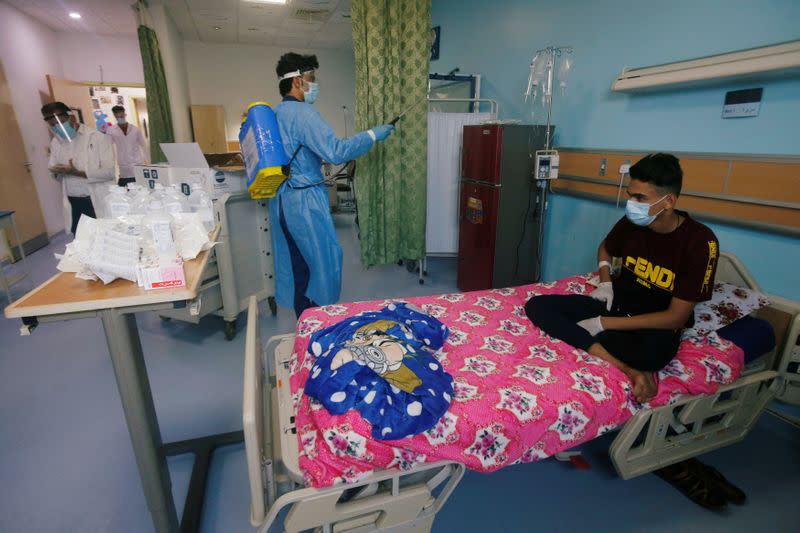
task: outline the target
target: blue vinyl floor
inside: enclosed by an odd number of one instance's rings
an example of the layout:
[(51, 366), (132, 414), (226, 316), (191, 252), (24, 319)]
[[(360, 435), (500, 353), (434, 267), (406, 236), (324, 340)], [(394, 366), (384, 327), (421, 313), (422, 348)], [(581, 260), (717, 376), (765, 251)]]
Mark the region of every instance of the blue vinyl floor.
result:
[[(0, 318), (0, 532), (147, 532), (152, 530), (99, 318), (42, 324), (28, 337), (18, 336), (19, 321)], [(562, 531), (669, 532), (757, 531), (800, 532), (800, 429), (765, 413), (745, 441), (702, 457), (748, 493), (748, 503), (717, 514), (701, 509), (652, 474), (625, 482), (616, 476), (606, 453), (611, 439), (603, 437), (582, 447), (593, 468), (583, 472), (553, 460), (511, 467), (489, 475), (468, 473), (433, 525), (436, 532)], [(139, 314), (137, 318), (162, 436), (166, 442), (241, 429), (241, 417), (244, 315), (239, 317), (240, 334), (230, 343), (224, 339), (221, 319), (207, 316), (198, 326), (175, 321), (164, 323), (154, 314)], [(364, 270), (358, 257), (358, 243), (351, 216), (338, 215), (335, 219), (345, 256), (342, 300), (346, 301), (440, 293), (455, 290), (455, 259), (429, 258), (427, 282), (423, 286), (403, 268), (395, 265)], [(220, 448), (211, 467), (202, 531), (232, 533), (253, 531), (249, 523), (249, 493), (243, 445)], [(17, 297), (55, 273), (53, 253), (62, 251), (65, 241), (62, 237), (30, 257), (32, 279), (13, 290)], [(179, 517), (193, 464), (190, 455), (168, 460)], [(261, 338), (294, 330), (294, 314), (282, 308), (277, 317), (261, 316)], [(783, 408), (797, 417), (798, 409)]]

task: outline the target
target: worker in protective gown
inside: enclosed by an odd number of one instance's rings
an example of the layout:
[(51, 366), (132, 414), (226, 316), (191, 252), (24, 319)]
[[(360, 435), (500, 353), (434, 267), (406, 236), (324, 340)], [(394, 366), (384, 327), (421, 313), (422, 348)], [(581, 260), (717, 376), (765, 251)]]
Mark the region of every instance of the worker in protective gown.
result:
[(275, 109), (284, 149), (291, 160), (289, 178), (280, 186), (276, 196), (269, 202), (269, 214), (271, 223), (276, 279), (276, 299), (279, 305), (294, 308), (298, 318), (306, 308), (338, 302), (341, 289), (342, 251), (338, 243), (329, 207), (329, 200), (321, 168), (323, 161), (334, 164), (343, 164), (364, 154), (378, 141), (384, 141), (395, 130), (393, 125), (381, 125), (344, 139), (337, 138), (332, 128), (321, 116), (313, 105), (319, 94), (315, 71), (318, 67), (316, 56), (287, 53), (281, 57), (276, 67), (282, 101)]

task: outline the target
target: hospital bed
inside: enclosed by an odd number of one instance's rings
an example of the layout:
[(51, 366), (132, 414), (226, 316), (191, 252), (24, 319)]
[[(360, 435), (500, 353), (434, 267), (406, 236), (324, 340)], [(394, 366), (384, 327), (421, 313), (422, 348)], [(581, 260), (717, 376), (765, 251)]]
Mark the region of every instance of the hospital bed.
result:
[[(299, 464), (298, 439), (290, 384), (289, 364), (294, 346), (294, 334), (273, 337), (263, 346), (259, 336), (257, 303), (253, 298), (249, 306), (246, 343), (243, 416), (247, 460), (251, 494), (251, 523), (261, 532), (270, 530), (295, 531), (429, 531), (436, 514), (456, 488), (465, 471), (464, 465), (451, 460), (419, 464), (408, 470), (380, 470), (365, 475), (356, 482), (323, 488), (305, 488)], [(800, 376), (785, 373), (789, 364), (800, 360), (800, 303), (770, 295), (770, 305), (757, 311), (757, 316), (769, 322), (776, 333), (777, 346), (747, 365), (737, 380), (706, 396), (685, 396), (668, 405), (638, 411), (619, 430), (610, 449), (612, 462), (622, 479), (628, 479), (739, 441), (745, 437), (768, 404), (778, 395), (796, 401)], [(716, 280), (758, 290), (758, 284), (736, 257), (721, 253)]]

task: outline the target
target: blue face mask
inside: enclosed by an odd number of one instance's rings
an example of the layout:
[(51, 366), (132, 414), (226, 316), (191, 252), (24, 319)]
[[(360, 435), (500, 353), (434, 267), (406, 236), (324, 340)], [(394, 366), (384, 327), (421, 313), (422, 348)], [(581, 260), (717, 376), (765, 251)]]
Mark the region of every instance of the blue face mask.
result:
[(316, 100), (319, 93), (318, 84), (314, 82), (309, 82), (308, 81), (304, 82), (308, 85), (308, 91), (304, 91), (304, 100), (306, 103), (313, 104)]
[(663, 209), (654, 215), (649, 215), (650, 208), (665, 199), (668, 196), (666, 195), (652, 204), (643, 203), (632, 200), (629, 199), (626, 204), (626, 217), (634, 224), (640, 226), (649, 226), (663, 210)]
[(70, 142), (76, 137), (77, 133), (76, 131), (68, 121), (63, 123), (54, 125), (50, 127), (52, 132), (61, 138)]

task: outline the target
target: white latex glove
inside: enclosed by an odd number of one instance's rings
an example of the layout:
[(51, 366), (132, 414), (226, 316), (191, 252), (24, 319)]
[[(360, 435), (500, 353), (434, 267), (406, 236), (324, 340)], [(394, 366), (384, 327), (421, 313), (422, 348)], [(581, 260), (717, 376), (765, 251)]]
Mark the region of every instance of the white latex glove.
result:
[(612, 282), (601, 282), (596, 289), (588, 295), (592, 298), (601, 301), (606, 302), (607, 311), (611, 312), (610, 311), (612, 306), (614, 296), (613, 291), (613, 287)]
[(578, 322), (577, 325), (581, 327), (587, 331), (592, 337), (596, 336), (604, 330), (603, 325), (602, 327), (601, 316), (586, 319)]

